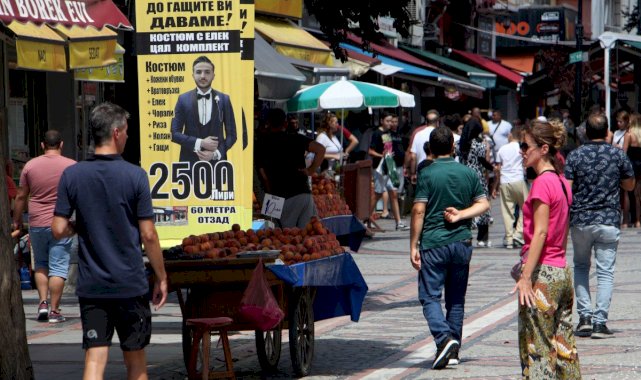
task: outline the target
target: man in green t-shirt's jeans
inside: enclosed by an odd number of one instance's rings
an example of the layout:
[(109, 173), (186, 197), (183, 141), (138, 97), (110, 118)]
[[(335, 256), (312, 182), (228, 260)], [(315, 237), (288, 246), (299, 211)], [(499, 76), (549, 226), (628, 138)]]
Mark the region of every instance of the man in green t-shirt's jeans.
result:
[[(480, 215), (489, 209), (489, 202), (478, 177), (473, 170), (454, 161), (452, 157), (453, 149), (453, 134), (448, 128), (440, 127), (431, 132), (429, 143), (432, 154), (435, 158), (435, 162), (419, 174), (412, 213), (410, 237), (410, 257), (413, 267), (418, 271), (419, 299), (423, 307), (423, 312), (437, 346), (436, 356), (431, 368), (436, 369), (444, 368), (449, 364), (459, 364), (458, 353), (461, 344), (464, 313), (464, 305), (469, 273), (469, 265), (472, 253), (470, 224), (472, 218)], [(440, 302), (444, 287), (447, 318), (443, 314)]]

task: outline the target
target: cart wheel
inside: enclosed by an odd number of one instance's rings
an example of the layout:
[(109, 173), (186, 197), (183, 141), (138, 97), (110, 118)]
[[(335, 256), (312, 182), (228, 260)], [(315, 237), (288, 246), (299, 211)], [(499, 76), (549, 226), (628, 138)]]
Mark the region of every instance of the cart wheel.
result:
[(298, 296), (292, 297), (296, 300), (290, 304), (289, 319), (289, 342), (292, 365), (296, 376), (302, 377), (306, 376), (310, 373), (314, 349), (314, 319), (311, 296), (308, 289), (304, 289), (296, 292)]
[(276, 372), (280, 358), (282, 337), (282, 325), (279, 324), (274, 330), (266, 331), (255, 330), (255, 338), (258, 360), (263, 371), (271, 373)]

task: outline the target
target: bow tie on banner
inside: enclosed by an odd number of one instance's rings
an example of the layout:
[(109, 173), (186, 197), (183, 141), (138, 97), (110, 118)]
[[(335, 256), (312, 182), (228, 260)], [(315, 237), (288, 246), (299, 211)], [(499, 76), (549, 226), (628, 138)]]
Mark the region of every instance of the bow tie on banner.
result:
[(208, 94), (197, 94), (197, 99), (199, 100), (203, 98), (208, 99), (210, 99), (211, 93), (206, 93)]

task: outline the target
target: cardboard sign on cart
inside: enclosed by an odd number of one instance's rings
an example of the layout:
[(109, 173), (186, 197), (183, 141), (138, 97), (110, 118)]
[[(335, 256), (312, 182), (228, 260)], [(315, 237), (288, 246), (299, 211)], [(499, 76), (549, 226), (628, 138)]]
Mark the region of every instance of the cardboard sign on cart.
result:
[(284, 205), (285, 198), (280, 197), (265, 193), (261, 211), (261, 214), (277, 219), (280, 219)]

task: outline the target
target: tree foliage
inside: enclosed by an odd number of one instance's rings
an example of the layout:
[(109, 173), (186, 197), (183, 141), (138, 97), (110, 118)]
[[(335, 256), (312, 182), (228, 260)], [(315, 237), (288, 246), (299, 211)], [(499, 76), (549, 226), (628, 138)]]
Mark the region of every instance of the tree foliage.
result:
[(370, 43), (380, 40), (383, 36), (379, 29), (378, 22), (378, 16), (387, 16), (394, 19), (394, 26), (399, 34), (404, 37), (408, 37), (411, 17), (406, 8), (410, 0), (305, 0), (305, 5), (309, 14), (315, 17), (321, 26), (321, 30), (327, 37), (331, 48), (339, 59), (346, 60), (346, 52), (338, 45), (342, 42), (346, 42), (348, 33), (352, 33), (362, 38), (363, 42), (361, 47), (365, 50), (369, 50)]
[(626, 11), (622, 10), (621, 12), (624, 17), (626, 21), (623, 27), (623, 29), (629, 32), (636, 28), (637, 28), (639, 20), (639, 10), (637, 6), (634, 6), (631, 10), (629, 7)]

